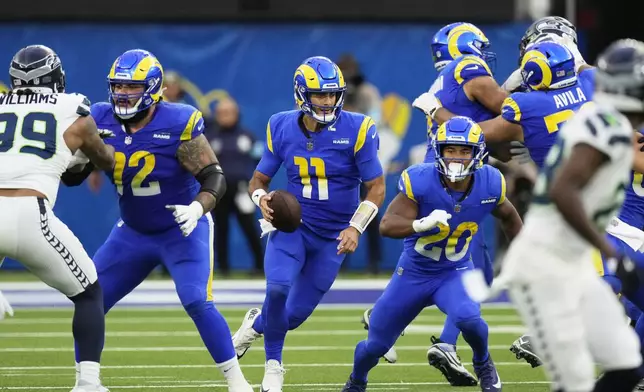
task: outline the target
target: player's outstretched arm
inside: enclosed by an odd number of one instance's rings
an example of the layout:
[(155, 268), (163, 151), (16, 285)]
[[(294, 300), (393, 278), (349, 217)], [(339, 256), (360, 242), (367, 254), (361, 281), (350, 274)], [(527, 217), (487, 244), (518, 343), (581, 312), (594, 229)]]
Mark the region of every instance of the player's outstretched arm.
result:
[(511, 202), (506, 198), (502, 203), (500, 203), (492, 213), (501, 223), (501, 227), (507, 239), (511, 242), (518, 234), (522, 227), (522, 221), (519, 214)]
[(475, 100), (480, 103), (493, 113), (497, 114), (501, 114), (502, 105), (504, 101), (508, 96), (508, 92), (499, 86), (495, 80), (490, 76), (482, 76), (469, 80), (464, 86), (464, 90), (468, 98)]
[(178, 148), (176, 155), (178, 160), (184, 169), (192, 173), (201, 185), (201, 189), (195, 199), (203, 208), (203, 214), (207, 213), (215, 208), (217, 201), (221, 199), (226, 191), (226, 184), (223, 172), (217, 158), (205, 135), (201, 134), (191, 140), (182, 142)]
[(380, 223), (380, 231), (381, 235), (391, 238), (404, 238), (416, 233), (413, 226), (418, 214), (418, 207), (417, 203), (407, 197), (404, 193), (399, 192), (389, 205)]
[(608, 257), (616, 257), (615, 251), (605, 238), (594, 226), (586, 216), (580, 195), (580, 191), (589, 183), (598, 169), (609, 159), (605, 154), (586, 143), (578, 143), (572, 149), (571, 155), (554, 177), (548, 195), (568, 224), (581, 236)]
[(66, 143), (73, 153), (79, 148), (95, 166), (101, 170), (110, 171), (113, 169), (115, 161), (114, 158), (114, 148), (104, 143), (99, 134), (95, 121), (89, 114), (78, 118), (63, 135)]

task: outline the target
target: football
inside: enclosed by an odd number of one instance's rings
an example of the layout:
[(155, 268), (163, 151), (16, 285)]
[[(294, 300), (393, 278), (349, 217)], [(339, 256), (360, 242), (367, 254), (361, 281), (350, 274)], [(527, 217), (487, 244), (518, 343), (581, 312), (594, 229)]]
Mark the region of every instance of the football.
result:
[(299, 227), (301, 219), (301, 207), (295, 196), (286, 191), (281, 190), (277, 190), (273, 192), (271, 200), (268, 202), (268, 206), (274, 211), (272, 224), (277, 230), (289, 233), (294, 232)]

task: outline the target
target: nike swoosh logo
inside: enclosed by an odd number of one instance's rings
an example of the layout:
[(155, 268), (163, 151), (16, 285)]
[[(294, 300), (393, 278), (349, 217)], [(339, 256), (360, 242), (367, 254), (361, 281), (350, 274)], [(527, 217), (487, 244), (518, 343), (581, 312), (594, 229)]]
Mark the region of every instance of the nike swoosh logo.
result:
[(498, 382), (493, 385), (496, 388), (500, 389), (502, 385), (501, 382), (500, 378), (498, 374), (498, 371), (494, 371), (496, 372), (497, 381)]
[(372, 139), (375, 139), (376, 135), (376, 134), (375, 130), (372, 135)]
[(474, 70), (478, 69), (478, 66), (477, 65), (473, 65), (473, 66), (466, 67), (463, 69), (468, 70)]

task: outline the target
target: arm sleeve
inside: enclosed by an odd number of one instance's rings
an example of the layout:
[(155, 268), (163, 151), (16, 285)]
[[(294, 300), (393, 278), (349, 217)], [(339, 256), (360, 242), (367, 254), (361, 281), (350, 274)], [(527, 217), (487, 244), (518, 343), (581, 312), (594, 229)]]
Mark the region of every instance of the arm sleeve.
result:
[(379, 142), (379, 138), (374, 121), (369, 117), (365, 117), (360, 126), (357, 139), (354, 148), (355, 160), (362, 180), (366, 182), (374, 179), (383, 175), (383, 171), (382, 166), (378, 157)]
[(274, 139), (274, 133), (271, 126), (272, 117), (268, 122), (266, 130), (266, 138), (262, 156), (256, 170), (272, 178), (279, 169), (282, 163), (282, 160), (277, 153), (276, 148), (280, 140)]

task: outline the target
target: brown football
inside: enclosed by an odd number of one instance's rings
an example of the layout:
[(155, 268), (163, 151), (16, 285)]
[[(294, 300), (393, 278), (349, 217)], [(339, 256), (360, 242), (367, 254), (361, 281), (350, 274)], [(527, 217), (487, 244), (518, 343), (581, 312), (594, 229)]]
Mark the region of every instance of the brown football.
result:
[(277, 190), (273, 192), (271, 200), (268, 202), (268, 206), (274, 211), (272, 224), (277, 230), (289, 233), (294, 232), (299, 227), (301, 220), (301, 207), (295, 196), (288, 192), (283, 190)]

